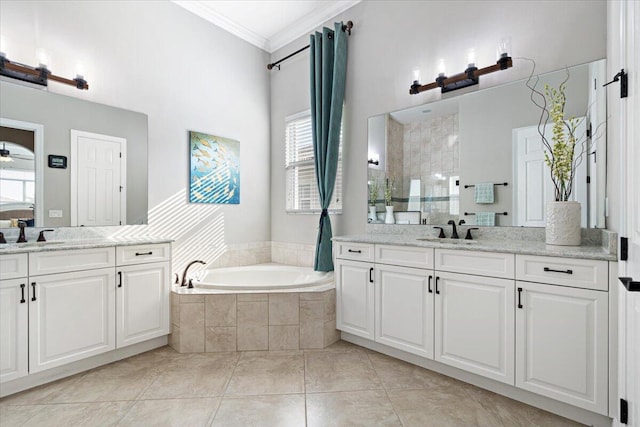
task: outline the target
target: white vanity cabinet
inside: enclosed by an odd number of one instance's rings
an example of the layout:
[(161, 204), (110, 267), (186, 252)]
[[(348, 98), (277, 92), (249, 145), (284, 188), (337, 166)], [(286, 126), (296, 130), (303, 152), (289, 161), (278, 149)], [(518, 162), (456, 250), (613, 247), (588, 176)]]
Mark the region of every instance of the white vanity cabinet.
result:
[(335, 266), (336, 294), (336, 324), (337, 329), (368, 339), (374, 340), (374, 263), (336, 259)]
[(159, 244), (157, 245), (142, 245), (118, 247), (116, 251), (117, 267), (117, 279), (116, 326), (117, 347), (119, 348), (160, 336), (169, 334), (170, 321), (169, 316), (170, 267), (169, 263), (170, 255), (170, 244)]
[(0, 257), (0, 384), (9, 381), (28, 375), (28, 317), (27, 288), (28, 281), (27, 274), (27, 253), (6, 255)]
[(514, 259), (513, 254), (474, 251), (435, 249), (435, 360), (471, 372), (512, 385), (514, 384), (514, 292), (515, 284), (513, 279)]
[[(603, 261), (591, 261), (518, 255), (516, 308), (516, 387), (540, 394), (598, 413), (607, 414), (608, 402), (608, 320), (607, 263)], [(534, 278), (539, 282), (526, 282)]]
[[(115, 247), (89, 249), (39, 252), (29, 254), (30, 267), (28, 300), (29, 310), (29, 372), (34, 373), (79, 360), (115, 349), (115, 273), (114, 269)], [(59, 271), (71, 271), (65, 273)]]

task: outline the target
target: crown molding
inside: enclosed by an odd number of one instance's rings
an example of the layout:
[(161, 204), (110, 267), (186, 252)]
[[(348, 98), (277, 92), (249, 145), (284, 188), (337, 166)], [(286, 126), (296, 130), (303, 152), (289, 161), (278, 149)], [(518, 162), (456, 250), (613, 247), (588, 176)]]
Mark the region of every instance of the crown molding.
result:
[(319, 27), (327, 21), (350, 8), (362, 0), (343, 0), (332, 2), (328, 2), (321, 11), (315, 11), (304, 16), (275, 35), (270, 39), (265, 38), (245, 27), (236, 23), (225, 16), (208, 7), (205, 0), (170, 0), (174, 3), (215, 25), (248, 42), (269, 53), (281, 48)]
[(195, 14), (238, 37), (268, 52), (269, 40), (248, 29), (245, 27), (234, 22), (225, 16), (207, 7), (205, 1), (199, 0), (172, 0), (172, 2)]
[(278, 33), (268, 40), (268, 48), (266, 49), (270, 54), (316, 29), (321, 26), (327, 21), (361, 2), (361, 0), (346, 0), (337, 2), (330, 3), (320, 11), (311, 13), (299, 19), (294, 23)]

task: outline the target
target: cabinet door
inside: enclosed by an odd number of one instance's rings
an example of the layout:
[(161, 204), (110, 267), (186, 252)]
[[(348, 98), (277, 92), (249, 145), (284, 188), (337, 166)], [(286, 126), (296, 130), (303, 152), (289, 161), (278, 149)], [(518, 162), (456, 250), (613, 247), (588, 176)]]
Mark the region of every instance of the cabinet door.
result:
[(502, 382), (514, 385), (514, 280), (450, 273), (436, 272), (435, 294), (435, 359), (440, 362)]
[(117, 323), (116, 335), (118, 348), (136, 343), (160, 336), (169, 334), (169, 291), (170, 283), (168, 262), (163, 262), (122, 267), (118, 269), (117, 306), (117, 313), (116, 317)]
[(29, 284), (29, 369), (31, 374), (115, 349), (115, 268), (104, 268), (94, 270), (48, 275), (32, 278)]
[(27, 278), (0, 281), (0, 383), (10, 381), (27, 375), (28, 371), (28, 323), (27, 282)]
[(374, 339), (374, 297), (373, 264), (361, 262), (338, 260), (336, 262), (336, 305), (337, 311), (336, 315), (337, 329), (372, 340)]
[(376, 264), (375, 293), (375, 316), (376, 320), (375, 335), (375, 341), (415, 354), (433, 359), (433, 271)]
[(516, 386), (555, 399), (602, 414), (607, 415), (608, 365), (607, 349), (608, 345), (608, 296), (606, 292), (524, 282), (517, 282), (519, 306), (516, 310)]

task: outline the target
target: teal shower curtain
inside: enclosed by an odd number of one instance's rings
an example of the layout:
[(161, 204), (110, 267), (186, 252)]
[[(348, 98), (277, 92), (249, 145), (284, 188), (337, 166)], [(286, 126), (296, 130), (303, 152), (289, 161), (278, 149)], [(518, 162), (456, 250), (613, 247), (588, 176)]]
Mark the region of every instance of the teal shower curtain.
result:
[(347, 35), (342, 29), (342, 23), (334, 23), (334, 31), (324, 27), (322, 34), (318, 32), (310, 36), (310, 74), (311, 114), (316, 176), (322, 212), (320, 216), (314, 266), (315, 271), (333, 271), (334, 267), (332, 260), (332, 232), (328, 209), (333, 194), (336, 178), (343, 105), (345, 89), (347, 53)]

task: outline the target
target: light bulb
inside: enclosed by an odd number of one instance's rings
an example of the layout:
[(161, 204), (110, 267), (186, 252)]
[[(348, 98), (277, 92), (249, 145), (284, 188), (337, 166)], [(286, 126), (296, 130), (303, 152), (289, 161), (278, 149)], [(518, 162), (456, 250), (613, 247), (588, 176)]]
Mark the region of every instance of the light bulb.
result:
[(475, 50), (472, 48), (468, 50), (467, 55), (467, 60), (468, 68), (470, 68), (475, 67), (476, 59)]
[(510, 52), (511, 52), (511, 38), (509, 37), (504, 37), (499, 41), (498, 46), (498, 59), (508, 57)]
[(0, 35), (0, 56), (5, 57), (6, 59), (7, 53), (7, 40), (4, 36)]
[(446, 76), (446, 67), (444, 58), (439, 60), (438, 68), (438, 72), (439, 76)]
[(412, 80), (414, 84), (419, 84), (420, 80), (420, 70), (417, 66), (412, 69)]
[(36, 50), (36, 56), (39, 66), (39, 67), (44, 68), (50, 69), (51, 65), (51, 58), (48, 52), (43, 48), (39, 48), (37, 49)]
[(81, 62), (77, 62), (75, 67), (76, 77), (77, 78), (84, 79), (85, 73), (85, 68), (83, 63)]

